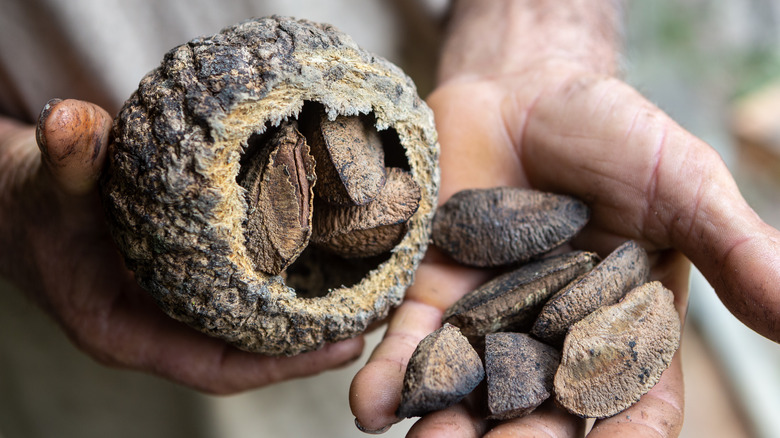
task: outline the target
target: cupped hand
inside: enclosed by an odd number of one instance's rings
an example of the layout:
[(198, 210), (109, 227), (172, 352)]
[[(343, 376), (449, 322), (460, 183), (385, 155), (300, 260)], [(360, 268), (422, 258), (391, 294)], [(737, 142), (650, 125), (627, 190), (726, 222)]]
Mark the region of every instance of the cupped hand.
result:
[[(652, 263), (651, 279), (662, 281), (673, 292), (681, 319), (686, 313), (690, 260), (703, 272), (730, 310), (748, 326), (775, 341), (780, 340), (780, 233), (767, 225), (746, 205), (724, 163), (713, 149), (686, 131), (625, 83), (569, 63), (549, 61), (520, 72), (498, 76), (463, 77), (444, 83), (429, 98), (440, 134), (442, 179), (440, 204), (457, 191), (468, 187), (519, 186), (573, 195), (587, 202), (593, 211), (590, 223), (572, 243), (573, 248), (598, 251), (603, 257), (626, 239), (634, 239), (647, 249)], [(405, 367), (418, 341), (441, 325), (442, 312), (457, 299), (488, 279), (489, 273), (459, 266), (433, 251), (429, 251), (403, 304), (394, 312), (386, 334), (352, 384), (349, 400), (357, 420), (366, 430), (378, 430), (399, 420), (393, 415), (399, 403)], [(501, 423), (486, 423), (478, 413), (484, 409), (484, 400), (468, 400), (449, 409), (428, 415), (413, 425), (410, 436), (530, 436), (535, 432), (558, 437), (583, 435), (583, 422), (548, 403), (524, 418)], [(682, 425), (683, 391), (680, 351), (657, 385), (633, 407), (611, 418), (597, 421), (589, 436), (677, 436)]]
[(274, 358), (240, 351), (219, 340), (208, 337), (169, 318), (137, 284), (131, 272), (126, 269), (109, 235), (96, 189), (105, 158), (112, 120), (106, 111), (90, 103), (72, 100), (53, 100), (43, 110), (37, 129), (37, 147), (35, 127), (0, 119), (0, 242), (3, 248), (0, 263), (1, 273), (30, 294), (62, 327), (73, 342), (85, 352), (106, 365), (149, 372), (206, 392), (225, 394), (258, 387), (340, 366), (355, 359), (362, 352), (363, 340), (358, 338), (327, 346), (318, 351), (293, 357)]

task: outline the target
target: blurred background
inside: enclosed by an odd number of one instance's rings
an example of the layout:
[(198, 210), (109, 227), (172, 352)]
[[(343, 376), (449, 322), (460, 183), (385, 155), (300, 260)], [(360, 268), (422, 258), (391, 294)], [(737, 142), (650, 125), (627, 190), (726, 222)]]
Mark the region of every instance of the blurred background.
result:
[[(764, 220), (775, 227), (780, 227), (780, 3), (773, 0), (743, 0), (724, 2), (708, 0), (664, 0), (651, 2), (629, 1), (625, 66), (626, 80), (667, 112), (684, 127), (708, 143), (718, 151), (734, 175), (743, 195)], [(780, 430), (780, 346), (752, 332), (728, 312), (699, 272), (693, 271), (691, 281), (690, 308), (683, 343), (683, 360), (686, 394), (686, 415), (682, 437), (777, 437)]]
[[(358, 437), (347, 402), (349, 383), (365, 357), (351, 367), (234, 396), (212, 398), (143, 374), (103, 368), (77, 351), (51, 321), (10, 286), (0, 283), (0, 436), (5, 438), (30, 437), (294, 437), (303, 436)], [(736, 177), (745, 197), (764, 219), (776, 227), (780, 227), (780, 4), (775, 0), (636, 0), (628, 2), (624, 70), (627, 80), (689, 130), (717, 149)], [(730, 315), (701, 275), (694, 271), (683, 357), (686, 388), (686, 417), (682, 437), (776, 437), (780, 427), (780, 346), (753, 333)], [(331, 22), (352, 35), (358, 43), (399, 63), (415, 78), (423, 94), (430, 89), (433, 58), (411, 47), (435, 50), (439, 36), (434, 25), (446, 1), (429, 1), (421, 11), (414, 0), (389, 2), (354, 2), (354, 11), (328, 7), (328, 2), (311, 1), (305, 18)], [(402, 437), (414, 421), (408, 420), (394, 426), (385, 436)], [(344, 18), (357, 10), (366, 17), (360, 25)], [(382, 336), (379, 331), (370, 335), (366, 355)], [(300, 11), (281, 8), (276, 13), (303, 16)], [(403, 36), (397, 44), (385, 35)], [(391, 16), (382, 27), (375, 24)]]

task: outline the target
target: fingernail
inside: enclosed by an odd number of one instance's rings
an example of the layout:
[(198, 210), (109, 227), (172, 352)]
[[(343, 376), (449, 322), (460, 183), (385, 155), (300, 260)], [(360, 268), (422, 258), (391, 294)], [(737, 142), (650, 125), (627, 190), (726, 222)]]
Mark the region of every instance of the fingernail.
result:
[(358, 429), (362, 432), (368, 434), (373, 434), (375, 435), (382, 434), (386, 432), (390, 429), (392, 425), (388, 425), (382, 428), (373, 430), (365, 428), (363, 425), (362, 426), (356, 417), (355, 419), (355, 424)]
[(37, 124), (36, 137), (43, 159), (58, 185), (65, 193), (73, 195), (82, 195), (90, 192), (96, 185), (105, 160), (109, 137), (111, 118), (102, 108), (87, 102), (70, 99), (52, 99), (43, 107)]
[(48, 101), (44, 106), (39, 116), (36, 126), (36, 140), (42, 153), (46, 156), (47, 152), (45, 130), (45, 124), (53, 108), (63, 100), (58, 98), (53, 98)]

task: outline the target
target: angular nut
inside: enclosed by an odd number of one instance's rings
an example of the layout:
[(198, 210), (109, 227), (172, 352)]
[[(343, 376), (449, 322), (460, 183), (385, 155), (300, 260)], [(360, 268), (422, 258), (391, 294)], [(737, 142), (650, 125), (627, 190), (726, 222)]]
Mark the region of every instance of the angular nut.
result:
[(444, 314), (443, 321), (458, 326), (466, 336), (483, 336), (489, 333), (504, 331), (527, 331), (549, 297), (578, 276), (592, 269), (599, 260), (595, 253), (577, 251), (549, 257), (526, 265), (497, 277), (464, 296), (451, 306)]
[(494, 333), (486, 336), (485, 364), (488, 392), (488, 406), (490, 413), (489, 418), (501, 420), (521, 417), (531, 412), (551, 396), (553, 387), (553, 380), (560, 361), (560, 352), (554, 348), (538, 341), (523, 333)]
[(334, 253), (347, 258), (374, 256), (389, 251), (400, 241), (407, 229), (406, 223), (417, 210), (420, 202), (420, 189), (408, 173), (396, 168), (390, 168), (387, 172), (387, 180), (383, 187), (370, 202), (363, 205), (345, 206), (320, 205), (314, 218), (314, 231), (312, 242), (325, 248)]
[(571, 239), (586, 223), (589, 217), (589, 209), (584, 203), (572, 197), (512, 187), (498, 187), (500, 188), (464, 190), (455, 194), (438, 209), (434, 219), (432, 237), (435, 245), (458, 262), (469, 266), (492, 267), (524, 262), (546, 253)]
[(592, 270), (576, 279), (552, 296), (542, 309), (531, 330), (531, 334), (550, 345), (560, 346), (567, 332), (572, 325), (590, 313), (603, 306), (615, 303), (628, 291), (646, 282), (649, 275), (649, 264), (647, 253), (635, 241), (628, 241), (617, 248)]
[(320, 183), (316, 189), (318, 195), (329, 203), (339, 205), (363, 205), (374, 199), (379, 193), (386, 181), (384, 161), (384, 152), (378, 133), (366, 125), (360, 117), (350, 116), (340, 116), (330, 121), (323, 112), (319, 112), (317, 120), (307, 124), (307, 135), (312, 141), (311, 146), (317, 162), (317, 173), (320, 177)]
[(239, 182), (248, 192), (247, 196), (252, 207), (248, 212), (246, 228), (246, 250), (253, 256), (255, 269), (273, 275), (279, 274), (293, 262), (308, 244), (312, 231), (313, 188), (316, 178), (314, 171), (314, 161), (304, 137), (297, 129), (297, 123), (285, 123), (270, 141), (268, 147), (262, 150), (251, 159), (248, 169)]
[(400, 418), (421, 416), (429, 412), (444, 409), (458, 402), (471, 392), (483, 379), (485, 374), (481, 359), (465, 337), (461, 334), (459, 329), (449, 324), (444, 326), (425, 337), (418, 345), (410, 359), (404, 376), (402, 398), (396, 414)]
[(561, 364), (554, 378), (554, 390), (557, 402), (571, 412), (582, 417), (605, 418), (621, 412), (637, 401), (658, 382), (663, 371), (667, 369), (679, 345), (681, 328), (680, 318), (674, 306), (673, 293), (657, 282), (651, 282), (631, 290), (619, 303), (601, 308), (574, 324), (564, 342)]

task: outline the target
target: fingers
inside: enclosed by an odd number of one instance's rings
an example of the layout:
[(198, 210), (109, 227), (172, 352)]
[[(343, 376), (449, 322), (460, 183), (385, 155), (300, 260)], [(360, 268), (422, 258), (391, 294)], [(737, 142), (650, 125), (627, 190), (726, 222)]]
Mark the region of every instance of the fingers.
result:
[(395, 312), (389, 324), (385, 337), (373, 352), (365, 366), (357, 373), (352, 382), (350, 390), (350, 405), (357, 422), (366, 430), (380, 430), (401, 420), (394, 415), (400, 403), (403, 378), (408, 361), (420, 340), (440, 326), (441, 310), (428, 305), (412, 301), (406, 301)]
[(70, 336), (79, 347), (105, 365), (148, 372), (201, 391), (214, 394), (230, 394), (298, 377), (311, 375), (348, 364), (358, 358), (365, 344), (361, 337), (323, 346), (321, 350), (290, 357), (271, 357), (238, 350), (215, 338), (209, 337), (173, 320), (160, 311), (144, 291), (138, 290), (138, 296), (132, 298), (125, 295), (115, 298), (112, 305), (103, 306), (94, 312), (81, 314), (81, 324), (73, 323), (68, 326)]
[[(291, 378), (309, 375), (350, 362), (359, 356), (363, 347), (363, 338), (357, 338), (326, 346), (317, 351), (292, 357), (271, 357), (240, 351), (217, 339), (211, 338), (171, 319), (160, 310), (147, 293), (138, 287), (110, 243), (103, 217), (94, 197), (81, 197), (95, 188), (105, 160), (112, 120), (104, 110), (90, 103), (73, 100), (52, 100), (42, 111), (37, 128), (36, 136), (45, 167), (58, 189), (59, 201), (50, 203), (58, 215), (56, 222), (48, 216), (41, 218), (40, 231), (33, 234), (34, 242), (45, 256), (47, 275), (40, 280), (46, 293), (42, 301), (78, 346), (90, 355), (106, 365), (148, 372), (209, 393), (226, 394), (263, 386)], [(80, 196), (75, 201), (67, 195)], [(84, 266), (101, 268), (84, 270)]]
[(0, 191), (4, 193), (21, 187), (35, 175), (40, 167), (40, 155), (36, 147), (34, 139), (34, 128), (15, 120), (0, 116)]
[[(182, 355), (172, 356), (170, 350), (158, 352), (165, 357), (173, 359), (169, 361), (153, 361), (157, 366), (157, 373), (171, 380), (177, 380), (186, 385), (205, 392), (215, 394), (232, 394), (251, 389), (259, 388), (287, 380), (314, 375), (324, 371), (349, 365), (359, 357), (364, 347), (364, 341), (362, 336), (331, 344), (327, 344), (318, 350), (289, 357), (270, 357), (238, 350), (222, 343), (215, 349), (204, 344), (204, 339), (196, 339), (192, 349), (179, 348)], [(205, 365), (201, 367), (196, 367), (190, 372), (182, 372), (182, 369), (190, 368), (199, 362)], [(209, 343), (216, 341), (208, 338)], [(165, 346), (160, 342), (160, 348)], [(165, 367), (161, 369), (160, 364)]]
[(71, 99), (67, 100), (53, 99), (47, 103), (41, 113), (37, 127), (36, 136), (43, 160), (58, 186), (67, 194), (80, 195), (87, 193), (94, 188), (104, 163), (112, 122), (110, 115), (103, 109), (91, 103)]
[(477, 438), (482, 437), (487, 427), (487, 425), (483, 418), (473, 415), (464, 403), (459, 403), (447, 409), (434, 412), (425, 416), (415, 423), (408, 433), (406, 438)]
[(583, 437), (585, 426), (585, 421), (566, 412), (562, 409), (557, 407), (551, 399), (526, 416), (501, 423), (486, 434), (484, 438), (519, 437), (531, 437), (540, 436), (553, 438), (574, 437)]
[(395, 414), (400, 402), (403, 379), (408, 361), (420, 340), (441, 326), (441, 319), (444, 309), (450, 305), (461, 296), (483, 282), (487, 274), (443, 262), (434, 262), (429, 260), (418, 268), (416, 282), (407, 292), (406, 300), (394, 313), (390, 321), (384, 338), (371, 355), (366, 365), (355, 375), (350, 390), (350, 405), (357, 422), (366, 430), (380, 430), (399, 421)]
[(572, 193), (588, 201), (594, 210), (586, 244), (597, 249), (602, 235), (615, 234), (644, 241), (647, 246), (659, 248), (673, 247), (681, 251), (703, 272), (728, 308), (751, 328), (776, 341), (780, 341), (780, 247), (780, 233), (762, 222), (745, 202), (727, 168), (714, 150), (687, 132), (628, 86), (614, 79), (581, 75), (569, 80), (537, 100), (521, 132), (513, 133), (520, 138), (520, 152), (529, 180), (538, 188)]
[[(226, 395), (263, 387), (290, 379), (314, 375), (324, 371), (348, 365), (359, 357), (365, 344), (362, 337), (347, 340), (332, 344), (328, 344), (319, 350), (290, 357), (271, 357), (239, 350), (229, 346), (223, 342), (193, 332), (191, 328), (186, 327), (187, 332), (177, 333), (171, 332), (155, 339), (151, 349), (128, 352), (130, 361), (121, 366), (149, 372), (192, 388), (211, 394)], [(139, 346), (144, 344), (137, 342), (129, 345)]]
[(180, 335), (170, 333), (170, 339), (155, 339), (153, 349), (143, 356), (133, 356), (142, 370), (153, 370), (155, 374), (207, 393), (225, 395), (262, 387), (290, 379), (314, 375), (324, 371), (348, 365), (359, 357), (364, 347), (364, 339), (360, 337), (326, 345), (318, 350), (289, 357), (271, 357), (239, 350), (229, 346), (223, 342), (194, 332), (190, 327), (184, 327), (187, 332)]
[(684, 386), (682, 380), (681, 354), (679, 349), (673, 359), (671, 366), (665, 371), (657, 384), (635, 404), (628, 409), (613, 417), (597, 421), (588, 436), (590, 438), (624, 437), (678, 437), (683, 424)]

